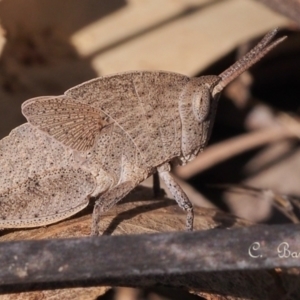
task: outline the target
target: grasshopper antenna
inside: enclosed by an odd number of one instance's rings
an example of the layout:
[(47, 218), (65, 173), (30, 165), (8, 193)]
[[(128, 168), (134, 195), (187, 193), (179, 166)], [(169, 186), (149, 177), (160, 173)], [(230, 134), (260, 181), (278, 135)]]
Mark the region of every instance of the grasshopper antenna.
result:
[(225, 87), (232, 81), (258, 61), (274, 48), (280, 43), (288, 37), (286, 36), (282, 37), (269, 44), (272, 39), (278, 32), (278, 27), (266, 34), (260, 42), (251, 50), (244, 56), (223, 72), (219, 76), (222, 80), (216, 85), (213, 91), (213, 94), (216, 94), (222, 91), (224, 87)]

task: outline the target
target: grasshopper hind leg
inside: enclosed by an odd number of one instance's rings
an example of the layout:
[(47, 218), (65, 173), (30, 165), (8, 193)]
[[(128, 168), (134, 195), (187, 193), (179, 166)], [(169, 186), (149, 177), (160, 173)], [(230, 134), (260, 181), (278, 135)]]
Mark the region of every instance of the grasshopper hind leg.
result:
[(185, 193), (180, 186), (175, 180), (172, 176), (170, 172), (170, 165), (167, 163), (157, 168), (158, 172), (160, 176), (164, 181), (172, 195), (176, 201), (179, 207), (183, 209), (187, 213), (186, 222), (186, 227), (187, 231), (192, 231), (193, 229), (194, 214), (193, 210), (193, 206), (192, 204)]
[(94, 236), (98, 236), (99, 234), (99, 224), (100, 218), (103, 213), (107, 211), (115, 205), (129, 193), (136, 185), (134, 182), (130, 181), (126, 181), (122, 183), (109, 190), (100, 196), (100, 198), (96, 201), (93, 212), (92, 224), (91, 235)]

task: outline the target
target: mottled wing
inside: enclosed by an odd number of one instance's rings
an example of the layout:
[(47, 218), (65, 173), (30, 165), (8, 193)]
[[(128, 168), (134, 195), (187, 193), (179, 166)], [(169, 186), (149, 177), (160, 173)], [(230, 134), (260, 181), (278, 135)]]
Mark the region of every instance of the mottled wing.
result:
[(0, 141), (0, 228), (17, 227), (33, 227), (53, 223), (72, 215), (84, 208), (88, 203), (88, 198), (93, 192), (96, 185), (94, 177), (90, 172), (75, 167), (69, 152), (59, 142), (27, 123), (16, 128), (6, 137)]
[(5, 190), (0, 190), (0, 228), (36, 227), (53, 223), (64, 219), (78, 212), (88, 205), (89, 198), (95, 187), (94, 179), (91, 174), (80, 169), (68, 168), (60, 168), (60, 169), (48, 171), (46, 170), (42, 173), (38, 174), (31, 178), (29, 178), (20, 184)]
[(22, 108), (22, 112), (29, 122), (36, 127), (52, 136), (66, 146), (79, 151), (85, 151), (91, 149), (94, 145), (96, 137), (104, 126), (106, 125), (105, 119), (105, 115), (98, 110), (86, 104), (77, 102), (64, 96), (59, 96), (57, 97), (40, 97), (31, 99), (23, 103)]
[(181, 125), (178, 107), (179, 99), (183, 89), (189, 80), (189, 78), (181, 74), (166, 72), (135, 71), (131, 72), (102, 77), (86, 82), (67, 91), (65, 95), (79, 102), (87, 104), (101, 111), (107, 115), (113, 123), (120, 127), (125, 135), (129, 137), (135, 147), (140, 154), (145, 165), (153, 167), (162, 163), (176, 156), (180, 155), (181, 135)]

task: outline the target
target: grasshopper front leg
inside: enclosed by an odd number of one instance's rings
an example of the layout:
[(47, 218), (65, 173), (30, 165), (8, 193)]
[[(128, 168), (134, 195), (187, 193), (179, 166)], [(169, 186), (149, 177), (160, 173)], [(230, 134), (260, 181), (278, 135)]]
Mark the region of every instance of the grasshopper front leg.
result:
[(167, 163), (157, 167), (157, 170), (160, 176), (164, 181), (172, 195), (176, 201), (180, 208), (187, 212), (186, 223), (186, 227), (187, 231), (192, 231), (193, 229), (194, 214), (193, 210), (193, 206), (192, 204), (185, 193), (177, 182), (175, 181), (170, 172), (170, 165), (171, 164)]

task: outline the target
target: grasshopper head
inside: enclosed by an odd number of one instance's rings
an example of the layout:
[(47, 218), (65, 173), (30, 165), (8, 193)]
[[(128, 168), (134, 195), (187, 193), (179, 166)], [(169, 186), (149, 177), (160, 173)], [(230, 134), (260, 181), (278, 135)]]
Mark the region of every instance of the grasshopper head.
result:
[(204, 76), (197, 78), (191, 78), (185, 87), (181, 95), (179, 108), (182, 126), (182, 143), (181, 147), (182, 153), (181, 159), (183, 164), (195, 157), (206, 145), (211, 133), (214, 121), (219, 96), (222, 90), (232, 81), (258, 61), (287, 37), (283, 37), (271, 42), (278, 30), (274, 29), (267, 34), (254, 48), (218, 76)]

